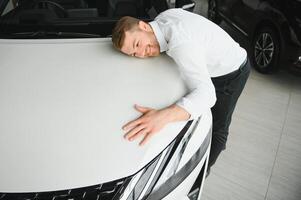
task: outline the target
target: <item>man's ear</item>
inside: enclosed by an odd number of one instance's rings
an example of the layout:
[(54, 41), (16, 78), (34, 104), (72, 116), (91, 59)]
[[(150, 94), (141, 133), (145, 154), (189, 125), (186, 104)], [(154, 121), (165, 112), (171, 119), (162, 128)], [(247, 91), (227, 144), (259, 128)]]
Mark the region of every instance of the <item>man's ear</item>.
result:
[(146, 32), (152, 31), (152, 30), (149, 24), (141, 20), (140, 20), (138, 24), (138, 26), (141, 30), (148, 31)]

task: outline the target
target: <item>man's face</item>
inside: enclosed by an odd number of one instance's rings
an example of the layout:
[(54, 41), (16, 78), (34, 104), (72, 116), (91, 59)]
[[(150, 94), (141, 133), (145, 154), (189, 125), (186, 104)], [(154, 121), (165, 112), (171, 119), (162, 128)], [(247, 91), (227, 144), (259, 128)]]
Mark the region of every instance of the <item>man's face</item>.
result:
[(142, 58), (157, 56), (160, 54), (160, 49), (159, 44), (150, 26), (146, 23), (141, 21), (137, 27), (136, 29), (127, 31), (125, 32), (125, 36), (123, 45), (121, 49), (122, 52), (128, 55), (137, 57)]

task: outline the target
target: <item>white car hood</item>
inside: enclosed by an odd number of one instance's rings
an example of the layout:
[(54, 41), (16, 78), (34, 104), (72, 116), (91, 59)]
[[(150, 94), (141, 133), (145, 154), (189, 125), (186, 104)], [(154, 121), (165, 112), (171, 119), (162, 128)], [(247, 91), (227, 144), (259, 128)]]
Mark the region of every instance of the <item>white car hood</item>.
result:
[(139, 170), (157, 155), (171, 142), (184, 126), (185, 122), (175, 123), (168, 125), (152, 139), (150, 143), (143, 147), (138, 146), (139, 141), (129, 142), (123, 139), (124, 133), (121, 128), (124, 124), (140, 115), (133, 107), (136, 104), (157, 108), (161, 108), (173, 103), (186, 93), (186, 88), (181, 79), (175, 63), (165, 55), (156, 58), (138, 59), (124, 55), (113, 49), (110, 39), (63, 39), (61, 40), (0, 40), (0, 156), (1, 160), (0, 171), (0, 192), (31, 192), (60, 190), (99, 184), (131, 175)]

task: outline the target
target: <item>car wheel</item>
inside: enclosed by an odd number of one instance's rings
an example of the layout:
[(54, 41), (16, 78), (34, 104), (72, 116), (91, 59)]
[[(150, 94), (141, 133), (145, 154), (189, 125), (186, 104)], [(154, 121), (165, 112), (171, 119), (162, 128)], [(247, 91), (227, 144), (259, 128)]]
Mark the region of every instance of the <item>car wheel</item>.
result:
[(266, 74), (275, 72), (277, 70), (280, 52), (280, 45), (279, 38), (275, 30), (271, 28), (267, 27), (265, 27), (256, 33), (252, 43), (251, 49), (252, 51), (251, 57), (251, 61), (256, 70), (262, 73)]
[(208, 10), (207, 15), (208, 13), (208, 19), (212, 21), (217, 24), (220, 24), (221, 23), (221, 19), (218, 14), (217, 9), (217, 5), (216, 0), (208, 0)]

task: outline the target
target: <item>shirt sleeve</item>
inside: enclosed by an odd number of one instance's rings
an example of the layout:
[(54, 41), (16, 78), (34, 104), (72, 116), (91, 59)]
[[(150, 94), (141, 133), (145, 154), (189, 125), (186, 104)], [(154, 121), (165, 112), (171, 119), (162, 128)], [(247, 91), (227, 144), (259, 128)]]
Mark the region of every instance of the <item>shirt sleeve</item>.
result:
[(173, 58), (177, 65), (181, 74), (181, 75), (190, 92), (176, 102), (177, 105), (185, 109), (190, 115), (190, 119), (196, 119), (209, 109), (215, 104), (216, 100), (215, 88), (211, 80), (209, 73), (207, 69), (205, 57), (204, 52), (200, 46), (196, 46), (191, 42), (187, 42), (189, 43), (182, 44), (169, 50), (168, 50), (167, 54)]

